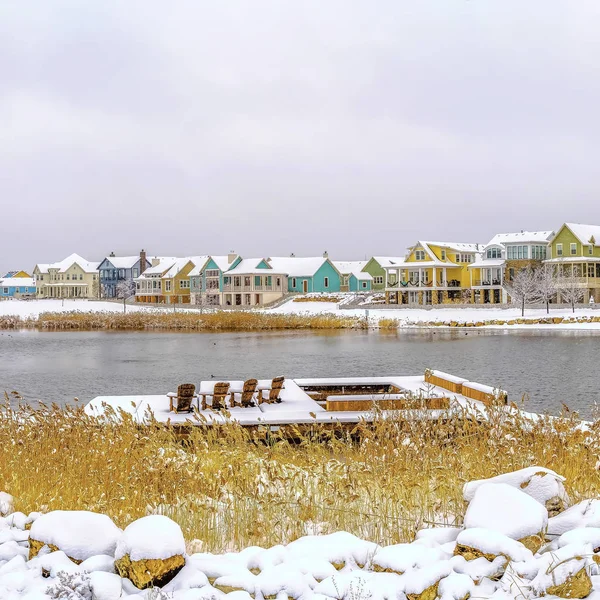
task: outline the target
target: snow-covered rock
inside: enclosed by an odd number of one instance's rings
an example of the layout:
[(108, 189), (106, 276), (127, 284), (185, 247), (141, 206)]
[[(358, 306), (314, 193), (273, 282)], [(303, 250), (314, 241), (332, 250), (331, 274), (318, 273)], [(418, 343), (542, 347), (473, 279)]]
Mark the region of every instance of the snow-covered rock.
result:
[(536, 551), (541, 547), (548, 522), (548, 514), (545, 506), (541, 504), (528, 495), (518, 489), (503, 483), (485, 483), (478, 487), (469, 505), (464, 518), (464, 529), (479, 528), (496, 531), (515, 540), (519, 540), (532, 550)]
[(452, 572), (452, 568), (449, 561), (440, 561), (424, 568), (412, 571), (407, 574), (404, 583), (404, 592), (409, 600), (434, 600), (438, 595), (438, 588), (440, 581), (449, 576)]
[(483, 557), (492, 562), (497, 556), (503, 556), (514, 561), (525, 561), (529, 560), (533, 557), (533, 553), (520, 542), (513, 539), (499, 532), (492, 530), (480, 528), (470, 528), (461, 532), (457, 538), (456, 554), (461, 555), (467, 560), (473, 560), (477, 558)]
[(472, 500), (479, 487), (488, 483), (509, 485), (522, 491), (546, 507), (550, 516), (554, 516), (569, 507), (569, 499), (564, 487), (565, 478), (550, 469), (534, 466), (500, 475), (488, 479), (478, 480), (466, 483), (463, 488), (463, 497), (468, 503)]
[(48, 546), (51, 550), (61, 550), (71, 559), (77, 563), (99, 554), (113, 554), (115, 550), (121, 531), (108, 516), (88, 511), (53, 511), (39, 517), (33, 522), (30, 532), (30, 558), (35, 557), (44, 546)]
[(116, 546), (115, 555), (115, 567), (121, 576), (130, 579), (136, 587), (143, 589), (153, 586), (162, 586), (172, 580), (185, 564), (185, 542), (180, 526), (164, 515), (151, 515), (137, 520), (130, 524), (122, 533)]
[(13, 512), (14, 508), (14, 501), (13, 496), (5, 492), (0, 492), (0, 516), (5, 516)]
[(600, 527), (600, 500), (596, 499), (589, 499), (581, 502), (571, 507), (560, 514), (549, 519), (547, 534), (552, 537), (559, 536), (573, 529), (585, 527)]
[(400, 575), (417, 568), (418, 569), (425, 567), (447, 558), (446, 554), (439, 548), (431, 548), (423, 544), (415, 542), (408, 544), (398, 544), (380, 548), (374, 556), (372, 560), (373, 569), (377, 572), (383, 572), (396, 573)]

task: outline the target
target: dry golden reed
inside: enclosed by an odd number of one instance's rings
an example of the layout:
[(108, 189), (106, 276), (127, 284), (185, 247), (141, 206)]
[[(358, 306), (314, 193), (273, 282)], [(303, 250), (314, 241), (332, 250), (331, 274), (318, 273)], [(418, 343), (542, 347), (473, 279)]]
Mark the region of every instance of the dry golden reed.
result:
[(179, 522), (188, 541), (201, 540), (200, 548), (215, 552), (255, 545), (267, 546), (287, 542), (308, 533), (344, 530), (385, 545), (411, 539), (417, 529), (434, 523), (459, 523), (465, 509), (461, 492), (464, 482), (534, 465), (548, 467), (567, 477), (566, 486), (574, 501), (599, 495), (600, 481), (596, 467), (600, 446), (599, 424), (595, 424), (585, 435), (577, 429), (578, 420), (543, 418), (537, 422), (493, 408), (488, 421), (478, 423), (461, 414), (442, 422), (406, 418), (400, 411), (391, 419), (377, 419), (373, 425), (359, 424), (352, 430), (328, 431), (314, 427), (310, 434), (297, 432), (293, 442), (276, 432), (267, 439), (234, 424), (216, 429), (194, 427), (184, 442), (174, 427), (153, 422), (147, 426), (138, 426), (126, 415), (113, 415), (102, 426), (80, 408), (50, 406), (10, 408), (8, 398), (0, 420), (0, 486), (15, 497), (16, 510), (86, 509), (106, 513), (121, 527), (146, 514), (162, 513)]
[(14, 316), (0, 316), (0, 329), (9, 329), (30, 328), (44, 330), (164, 330), (191, 331), (251, 331), (274, 330), (323, 329), (363, 329), (367, 327), (366, 321), (353, 317), (336, 316), (332, 314), (313, 315), (273, 314), (245, 311), (223, 311), (204, 313), (193, 311), (167, 312), (133, 311), (128, 313), (88, 312), (73, 311), (62, 313), (43, 313), (36, 317), (23, 318)]

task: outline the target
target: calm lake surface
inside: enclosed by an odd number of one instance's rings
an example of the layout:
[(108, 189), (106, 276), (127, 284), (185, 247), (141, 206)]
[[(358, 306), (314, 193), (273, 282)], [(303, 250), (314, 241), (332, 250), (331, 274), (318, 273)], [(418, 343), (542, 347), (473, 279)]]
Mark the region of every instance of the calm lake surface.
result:
[(27, 331), (0, 333), (0, 390), (17, 391), (28, 401), (70, 403), (76, 397), (84, 403), (98, 395), (159, 394), (174, 390), (179, 383), (213, 379), (269, 378), (281, 374), (287, 377), (319, 377), (413, 375), (423, 373), (425, 368), (439, 369), (483, 383), (507, 389), (511, 400), (518, 401), (526, 394), (526, 408), (539, 412), (558, 413), (563, 403), (589, 417), (594, 403), (600, 403), (600, 334), (593, 332), (519, 332), (454, 330), (397, 333), (340, 331), (316, 332), (224, 333), (123, 333), (101, 332), (62, 333)]

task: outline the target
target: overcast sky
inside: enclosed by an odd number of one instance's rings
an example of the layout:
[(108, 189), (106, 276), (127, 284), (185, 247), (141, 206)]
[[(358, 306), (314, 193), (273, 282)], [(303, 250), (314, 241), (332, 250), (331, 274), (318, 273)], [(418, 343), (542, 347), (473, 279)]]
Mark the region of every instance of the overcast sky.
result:
[(32, 268), (35, 263), (59, 260), (74, 251), (95, 261), (110, 253), (135, 254), (143, 247), (151, 254), (180, 255), (238, 252), (246, 256), (328, 254), (344, 260), (379, 254), (400, 255), (417, 239), (485, 242), (497, 232), (557, 228), (564, 220), (600, 224), (600, 2), (596, 0), (368, 0), (237, 1), (71, 0), (1, 2), (0, 8), (0, 269)]

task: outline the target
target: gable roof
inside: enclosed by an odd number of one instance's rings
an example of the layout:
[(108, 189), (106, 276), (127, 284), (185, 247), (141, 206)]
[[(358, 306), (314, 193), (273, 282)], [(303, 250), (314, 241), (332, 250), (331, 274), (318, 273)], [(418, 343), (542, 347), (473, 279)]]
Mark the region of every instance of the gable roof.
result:
[[(225, 272), (226, 276), (233, 275), (238, 275), (263, 274), (270, 275), (275, 274), (284, 275), (288, 274), (285, 271), (277, 270), (270, 264), (266, 258), (250, 258), (246, 259), (242, 259), (236, 267)], [(266, 268), (258, 266), (263, 262), (268, 265)]]
[(56, 270), (60, 273), (64, 272), (70, 268), (73, 264), (77, 264), (85, 273), (92, 273), (98, 271), (99, 262), (92, 262), (87, 260), (75, 253), (73, 253), (61, 261), (48, 264), (38, 264), (36, 266), (41, 273), (46, 273), (51, 269)]
[(404, 263), (405, 259), (404, 257), (392, 257), (374, 256), (372, 257), (383, 269), (386, 266), (394, 266), (400, 263)]
[(547, 243), (554, 234), (554, 231), (538, 231), (534, 232), (524, 231), (513, 233), (500, 233), (495, 235), (486, 245), (486, 247), (494, 245), (504, 246), (505, 244), (518, 243)]
[(341, 274), (346, 275), (354, 275), (357, 279), (362, 280), (370, 280), (373, 278), (369, 273), (361, 271), (366, 265), (368, 261), (331, 261), (335, 267)]
[(592, 238), (595, 240), (593, 243), (600, 245), (600, 226), (575, 223), (565, 223), (563, 227), (567, 226), (583, 245), (590, 245)]
[[(107, 256), (101, 261), (100, 266), (108, 261), (114, 268), (119, 269), (130, 269), (134, 267), (140, 259), (139, 254), (134, 256), (126, 256), (122, 257), (114, 256)], [(150, 256), (146, 257), (147, 262), (151, 262), (154, 257)]]
[(333, 266), (337, 272), (337, 267), (327, 258), (321, 257), (271, 257), (266, 260), (273, 269), (281, 273), (285, 273), (291, 277), (313, 277), (319, 269), (327, 262)]
[(140, 276), (141, 278), (146, 277), (152, 275), (156, 275), (160, 276), (169, 269), (170, 269), (177, 259), (176, 257), (154, 257), (154, 260), (158, 260), (158, 264), (148, 267)]
[[(425, 241), (419, 240), (418, 244), (425, 245), (428, 247), (432, 245), (435, 246), (446, 249), (449, 249), (460, 252), (476, 253), (481, 251), (484, 247), (483, 244), (473, 243), (449, 242)], [(415, 248), (412, 246), (411, 251)]]

